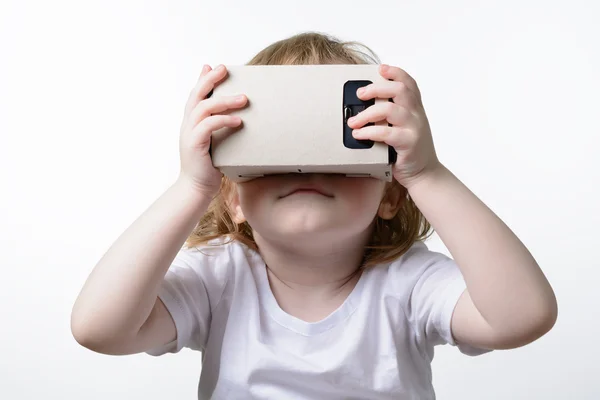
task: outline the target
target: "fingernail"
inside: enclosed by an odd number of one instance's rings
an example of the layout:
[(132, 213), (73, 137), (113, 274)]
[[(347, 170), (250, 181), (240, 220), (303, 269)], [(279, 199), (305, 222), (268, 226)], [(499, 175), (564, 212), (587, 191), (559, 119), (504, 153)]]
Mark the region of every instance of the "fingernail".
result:
[(360, 96), (361, 96), (365, 93), (365, 89), (364, 88), (360, 88), (357, 90), (357, 94)]
[(385, 72), (389, 67), (387, 64), (382, 64), (381, 66), (381, 70)]
[(223, 67), (225, 66), (221, 64), (216, 68), (218, 72), (219, 72), (223, 71), (225, 67)]
[(348, 119), (348, 123), (353, 123), (355, 121), (355, 117), (352, 117)]
[(240, 96), (236, 96), (235, 100), (236, 102), (240, 102), (244, 100), (244, 95), (238, 95)]

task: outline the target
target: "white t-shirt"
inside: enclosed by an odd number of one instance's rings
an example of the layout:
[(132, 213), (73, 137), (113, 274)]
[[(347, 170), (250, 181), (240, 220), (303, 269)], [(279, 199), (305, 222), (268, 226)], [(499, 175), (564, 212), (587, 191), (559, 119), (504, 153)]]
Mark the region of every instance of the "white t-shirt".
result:
[[(185, 348), (203, 351), (202, 369), (198, 392), (199, 399), (311, 399), (434, 399), (431, 366), (435, 345), (446, 344), (456, 345), (451, 334), (451, 317), (458, 298), (466, 287), (462, 275), (453, 260), (442, 254), (431, 251), (421, 242), (416, 243), (406, 254), (391, 263), (379, 265), (365, 271), (344, 303), (330, 315), (319, 322), (309, 323), (289, 315), (280, 308), (270, 288), (265, 263), (257, 252), (238, 242), (231, 242), (223, 245), (181, 250), (165, 276), (159, 295), (174, 319), (178, 336), (175, 341), (147, 353), (156, 356), (169, 352), (175, 353)], [(464, 354), (477, 355), (487, 351), (458, 345)]]

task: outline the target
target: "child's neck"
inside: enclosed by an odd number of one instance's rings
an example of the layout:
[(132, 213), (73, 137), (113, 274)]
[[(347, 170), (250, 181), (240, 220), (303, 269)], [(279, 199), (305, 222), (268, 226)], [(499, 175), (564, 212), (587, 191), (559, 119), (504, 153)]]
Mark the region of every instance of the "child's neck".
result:
[(255, 232), (254, 238), (259, 248), (260, 253), (267, 267), (271, 289), (281, 308), (288, 313), (308, 322), (313, 322), (323, 319), (343, 303), (356, 284), (360, 276), (359, 269), (364, 253), (364, 247), (367, 243), (371, 233), (370, 230), (359, 237), (342, 241), (332, 244), (330, 240), (304, 240), (286, 244), (266, 239)]

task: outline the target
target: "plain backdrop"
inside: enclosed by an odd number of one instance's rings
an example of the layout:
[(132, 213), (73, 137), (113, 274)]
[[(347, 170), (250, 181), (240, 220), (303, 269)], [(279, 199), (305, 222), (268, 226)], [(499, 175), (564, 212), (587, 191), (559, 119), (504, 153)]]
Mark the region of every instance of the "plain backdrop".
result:
[[(440, 347), (433, 362), (434, 382), (439, 399), (600, 399), (598, 338), (600, 334), (599, 248), (600, 162), (598, 158), (600, 70), (600, 7), (596, 1), (374, 1), (31, 1), (3, 0), (0, 4), (0, 266), (0, 399), (194, 399), (201, 365), (200, 353), (188, 352), (156, 358), (143, 355), (120, 357), (98, 355), (79, 346), (70, 335), (70, 309), (91, 269), (120, 233), (176, 179), (179, 170), (178, 135), (185, 102), (203, 64), (243, 64), (268, 44), (302, 31), (318, 31), (367, 44), (386, 62), (404, 68), (419, 83), (440, 159), (511, 227), (531, 250), (556, 291), (561, 312), (556, 326), (547, 336), (524, 348), (471, 358), (448, 346)], [(448, 253), (436, 236), (428, 243), (433, 249)]]

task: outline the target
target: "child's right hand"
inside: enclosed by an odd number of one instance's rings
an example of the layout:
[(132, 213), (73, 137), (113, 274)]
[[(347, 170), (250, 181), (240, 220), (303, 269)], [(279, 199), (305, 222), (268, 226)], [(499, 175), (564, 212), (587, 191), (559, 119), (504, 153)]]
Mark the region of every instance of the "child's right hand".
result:
[(245, 96), (238, 102), (234, 97), (206, 98), (213, 88), (227, 76), (226, 68), (212, 70), (206, 65), (188, 100), (181, 129), (180, 144), (181, 169), (179, 179), (164, 192), (116, 241), (97, 264), (87, 280), (73, 307), (71, 318), (71, 330), (76, 340), (85, 347), (104, 354), (133, 354), (152, 349), (175, 340), (177, 336), (175, 323), (162, 301), (157, 297), (161, 283), (172, 262), (204, 213), (220, 186), (222, 175), (212, 164), (209, 149), (212, 132), (224, 127), (237, 127), (241, 122), (240, 118), (229, 115), (211, 115), (243, 107), (247, 100)]
[(227, 74), (226, 66), (221, 65), (213, 70), (210, 66), (205, 65), (197, 83), (191, 92), (186, 105), (180, 133), (180, 155), (181, 163), (180, 180), (184, 180), (190, 183), (194, 189), (211, 198), (218, 192), (221, 183), (222, 173), (213, 166), (209, 152), (212, 132), (224, 127), (238, 127), (241, 123), (240, 117), (232, 115), (212, 115), (232, 109), (242, 108), (247, 103), (246, 95), (231, 96), (216, 98), (206, 98), (213, 88), (225, 78)]

